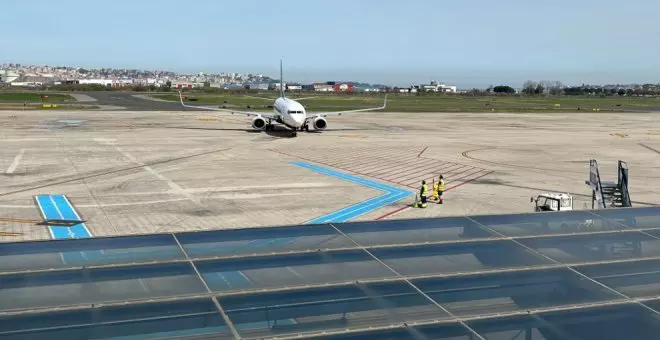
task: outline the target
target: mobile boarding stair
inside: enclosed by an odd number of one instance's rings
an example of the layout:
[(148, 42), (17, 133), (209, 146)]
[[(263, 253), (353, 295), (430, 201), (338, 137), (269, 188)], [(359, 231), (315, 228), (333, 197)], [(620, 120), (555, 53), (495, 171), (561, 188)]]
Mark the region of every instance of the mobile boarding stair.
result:
[[(628, 186), (628, 167), (626, 162), (619, 160), (617, 170), (617, 181), (602, 181), (599, 173), (598, 162), (593, 158), (590, 162), (590, 180), (585, 182), (592, 188), (592, 209), (620, 208), (623, 207), (632, 207)], [(596, 208), (596, 203), (598, 204)]]

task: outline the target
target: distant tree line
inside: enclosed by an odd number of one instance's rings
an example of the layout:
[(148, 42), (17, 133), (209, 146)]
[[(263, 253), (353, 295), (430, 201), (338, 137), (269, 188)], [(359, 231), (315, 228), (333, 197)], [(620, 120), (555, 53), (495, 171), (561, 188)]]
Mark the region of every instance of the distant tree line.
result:
[(545, 94), (558, 95), (562, 94), (562, 91), (565, 86), (559, 81), (541, 81), (537, 82), (529, 80), (524, 83), (522, 88), (521, 93), (529, 95), (536, 95)]
[(658, 85), (647, 84), (636, 88), (614, 88), (592, 87), (588, 86), (572, 87), (567, 87), (562, 90), (565, 95), (590, 95), (609, 96), (613, 95), (626, 96), (656, 96), (660, 95), (660, 86)]

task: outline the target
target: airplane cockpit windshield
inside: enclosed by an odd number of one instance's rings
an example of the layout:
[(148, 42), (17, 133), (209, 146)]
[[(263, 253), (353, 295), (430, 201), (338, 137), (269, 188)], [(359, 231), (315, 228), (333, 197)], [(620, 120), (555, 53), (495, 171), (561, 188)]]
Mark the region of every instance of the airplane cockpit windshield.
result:
[(289, 114), (302, 114), (302, 111), (288, 111)]

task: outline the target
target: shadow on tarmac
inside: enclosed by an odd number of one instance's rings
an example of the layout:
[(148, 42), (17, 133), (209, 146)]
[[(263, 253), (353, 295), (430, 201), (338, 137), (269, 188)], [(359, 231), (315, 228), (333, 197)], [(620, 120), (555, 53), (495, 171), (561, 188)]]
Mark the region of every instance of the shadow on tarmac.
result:
[[(248, 133), (254, 134), (263, 133), (270, 136), (282, 138), (292, 138), (291, 134), (292, 130), (276, 125), (274, 130), (257, 130), (250, 128), (227, 128), (197, 127), (171, 127), (163, 126), (158, 128), (189, 130), (217, 131), (242, 131)], [(319, 134), (335, 132), (350, 131), (374, 131), (371, 129), (325, 129), (327, 130), (319, 131), (312, 130), (310, 131), (298, 131), (298, 135), (305, 134)]]

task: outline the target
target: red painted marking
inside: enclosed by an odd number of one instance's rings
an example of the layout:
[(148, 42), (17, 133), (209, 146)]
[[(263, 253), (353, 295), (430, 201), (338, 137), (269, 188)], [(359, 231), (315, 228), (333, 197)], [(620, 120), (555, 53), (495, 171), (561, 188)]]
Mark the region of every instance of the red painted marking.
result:
[(361, 169), (360, 170), (366, 173), (376, 173), (384, 175), (388, 173), (397, 169), (413, 166), (420, 161), (416, 158), (411, 159), (389, 160), (388, 164), (382, 164), (381, 166), (373, 167), (369, 167)]
[(399, 158), (404, 157), (406, 153), (399, 150), (389, 153), (378, 152), (370, 151), (372, 152), (366, 151), (366, 156), (362, 158), (355, 158), (348, 161), (345, 166), (349, 167), (352, 166), (361, 166), (365, 159), (374, 160), (380, 160), (384, 159), (395, 160)]
[[(461, 186), (488, 175), (492, 173), (494, 171), (490, 171), (477, 177), (471, 179), (465, 182), (460, 183), (454, 186), (447, 188), (446, 188), (445, 192), (455, 189)], [(376, 220), (380, 220), (388, 217), (405, 210), (411, 208), (411, 206), (409, 205), (397, 209), (381, 216), (380, 216), (374, 219)]]
[(418, 166), (413, 169), (407, 168), (399, 169), (399, 171), (388, 174), (385, 178), (397, 178), (402, 181), (409, 179), (416, 178), (420, 176), (420, 174), (428, 173), (430, 171), (437, 171), (447, 169), (454, 166), (454, 164), (449, 164), (443, 161), (437, 160), (432, 161), (424, 161)]
[(372, 169), (378, 169), (384, 167), (391, 167), (399, 162), (399, 159), (378, 158), (374, 158), (371, 162), (366, 162), (363, 164), (355, 164), (351, 166), (347, 167), (348, 168), (353, 169), (358, 171), (362, 171), (366, 172)]
[[(399, 183), (406, 185), (409, 182), (413, 182), (420, 181), (420, 178), (426, 178), (427, 176), (443, 174), (449, 173), (450, 172), (449, 168), (452, 171), (465, 167), (465, 165), (457, 164), (453, 164), (445, 167), (437, 167), (433, 166), (422, 168), (422, 170), (406, 174), (400, 178)], [(457, 166), (459, 168), (452, 168)]]
[(405, 206), (390, 212), (384, 215), (380, 216), (374, 219), (376, 220), (380, 220), (385, 218), (402, 211), (410, 208), (410, 206)]
[(430, 147), (427, 146), (418, 154), (417, 158), (420, 158), (423, 153)]

